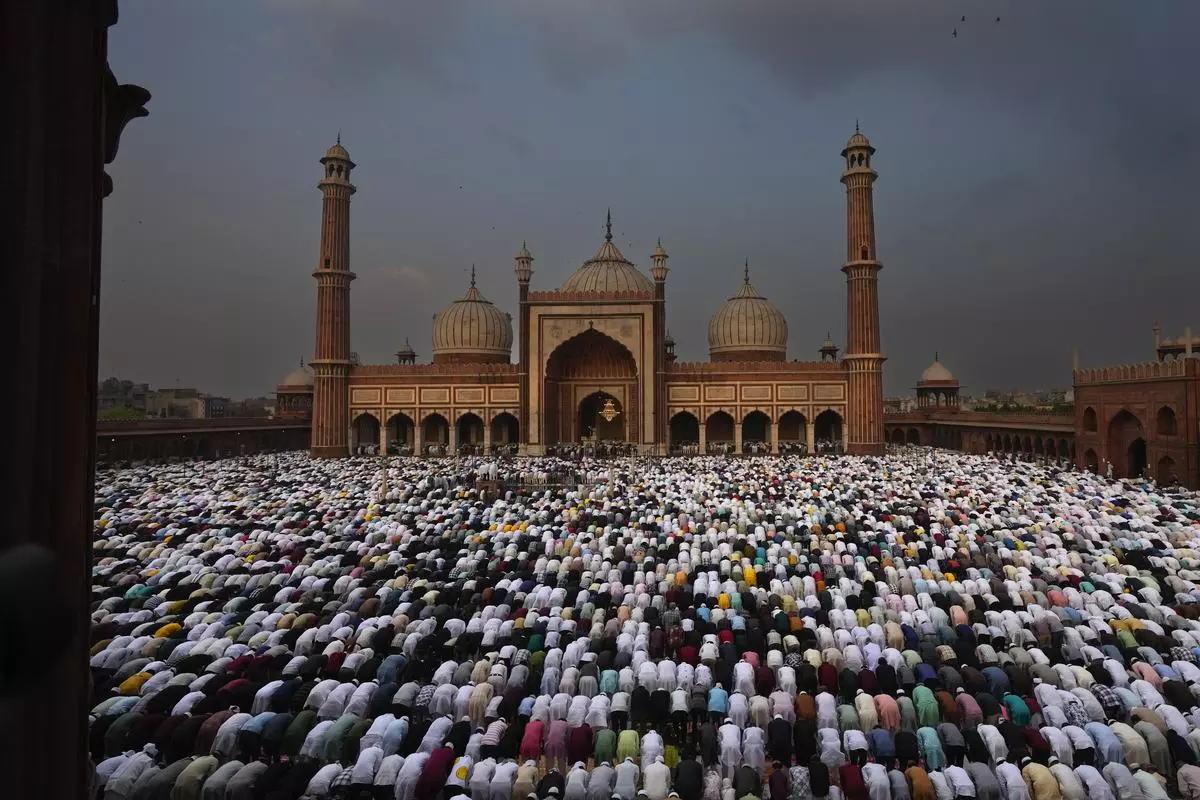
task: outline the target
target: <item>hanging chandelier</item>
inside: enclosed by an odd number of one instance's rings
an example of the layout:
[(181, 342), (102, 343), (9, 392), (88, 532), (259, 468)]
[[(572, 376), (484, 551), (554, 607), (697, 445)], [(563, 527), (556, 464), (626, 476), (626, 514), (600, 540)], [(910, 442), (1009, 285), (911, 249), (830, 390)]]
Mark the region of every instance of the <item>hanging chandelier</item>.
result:
[(621, 413), (616, 407), (612, 397), (606, 398), (605, 402), (599, 414), (606, 422), (611, 422)]

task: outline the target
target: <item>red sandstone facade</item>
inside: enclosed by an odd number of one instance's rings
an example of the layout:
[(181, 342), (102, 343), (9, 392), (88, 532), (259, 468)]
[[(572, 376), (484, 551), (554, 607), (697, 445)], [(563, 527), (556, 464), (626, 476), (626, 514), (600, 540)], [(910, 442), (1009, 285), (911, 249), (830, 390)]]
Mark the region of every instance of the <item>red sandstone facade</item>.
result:
[[(339, 142), (324, 157), (323, 204), (315, 357), (312, 361), (312, 452), (315, 457), (336, 457), (363, 451), (429, 454), (456, 452), (466, 444), (484, 453), (504, 449), (537, 455), (562, 442), (622, 441), (644, 455), (674, 452), (778, 452), (787, 443), (824, 444), (854, 453), (879, 454), (884, 448), (880, 337), (873, 202), (873, 147), (857, 130), (842, 152), (847, 200), (847, 350), (841, 361), (831, 340), (820, 349), (822, 361), (786, 361), (787, 325), (781, 314), (751, 286), (747, 261), (743, 286), (715, 315), (709, 329), (710, 362), (676, 364), (666, 325), (667, 254), (660, 243), (651, 255), (650, 277), (640, 272), (612, 243), (610, 216), (602, 248), (556, 291), (531, 291), (534, 258), (524, 244), (513, 261), (519, 292), (516, 363), (507, 363), (515, 326), (474, 287), (435, 318), (433, 364), (418, 364), (408, 347), (393, 365), (352, 364), (349, 331), (349, 208), (353, 162)], [(303, 375), (278, 388), (289, 410), (305, 411)]]
[(1200, 360), (1193, 358), (1168, 359), (1159, 354), (1164, 360), (1141, 364), (1074, 370), (1078, 467), (1105, 474), (1110, 463), (1115, 477), (1150, 476), (1162, 484), (1178, 483), (1194, 489), (1200, 487)]

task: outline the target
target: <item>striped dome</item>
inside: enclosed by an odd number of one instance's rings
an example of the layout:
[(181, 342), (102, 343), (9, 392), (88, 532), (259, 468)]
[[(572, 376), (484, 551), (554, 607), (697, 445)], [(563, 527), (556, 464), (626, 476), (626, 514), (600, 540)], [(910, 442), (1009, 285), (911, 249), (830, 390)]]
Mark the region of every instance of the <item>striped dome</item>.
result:
[(562, 292), (585, 292), (592, 293), (615, 292), (654, 292), (654, 284), (631, 263), (623, 255), (611, 241), (606, 240), (594, 257), (583, 264), (561, 287)]
[(605, 241), (595, 256), (584, 263), (559, 289), (563, 292), (590, 293), (633, 292), (653, 292), (655, 287), (652, 281), (629, 262), (612, 242), (612, 229), (611, 212), (608, 213), (605, 228), (606, 232)]
[(461, 360), (466, 356), (477, 357), (479, 361), (509, 360), (513, 341), (512, 325), (508, 316), (499, 310), (476, 289), (473, 270), (471, 284), (465, 295), (435, 316), (433, 328), (433, 354), (436, 362), (440, 357), (453, 356)]
[(725, 303), (710, 320), (708, 331), (710, 358), (728, 360), (740, 353), (746, 353), (748, 359), (761, 359), (764, 354), (777, 354), (781, 360), (785, 357), (788, 335), (786, 318), (776, 307), (758, 293), (749, 281), (747, 265), (744, 281), (738, 292)]

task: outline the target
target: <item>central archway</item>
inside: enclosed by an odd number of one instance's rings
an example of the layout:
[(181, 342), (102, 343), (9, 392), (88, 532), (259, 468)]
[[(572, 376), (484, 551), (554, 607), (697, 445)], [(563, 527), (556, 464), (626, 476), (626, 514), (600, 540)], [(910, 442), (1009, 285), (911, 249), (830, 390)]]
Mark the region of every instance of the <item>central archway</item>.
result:
[[(597, 433), (606, 441), (640, 441), (639, 413), (641, 398), (636, 359), (626, 347), (611, 337), (592, 328), (588, 328), (559, 345), (547, 359), (543, 387), (543, 431), (545, 444), (577, 442), (597, 434), (596, 416), (602, 408), (605, 399), (611, 398), (620, 415), (600, 425)], [(599, 403), (594, 409), (590, 406), (598, 395)]]
[(601, 442), (622, 442), (626, 440), (626, 416), (619, 400), (606, 392), (598, 391), (587, 396), (579, 403), (577, 427), (580, 439)]

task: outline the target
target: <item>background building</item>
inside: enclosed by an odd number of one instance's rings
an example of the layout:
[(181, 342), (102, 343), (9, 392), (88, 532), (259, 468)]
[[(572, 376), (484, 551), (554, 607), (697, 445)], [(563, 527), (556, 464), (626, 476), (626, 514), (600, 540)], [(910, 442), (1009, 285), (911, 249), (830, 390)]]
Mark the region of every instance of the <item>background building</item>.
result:
[(98, 385), (98, 398), (97, 409), (101, 412), (118, 409), (129, 409), (135, 411), (145, 412), (147, 403), (147, 397), (150, 391), (149, 384), (109, 377)]
[[(534, 256), (524, 244), (513, 259), (520, 300), (516, 323), (480, 294), (473, 278), (465, 294), (434, 318), (432, 363), (419, 364), (407, 343), (394, 364), (358, 365), (350, 345), (349, 212), (354, 164), (339, 140), (323, 157), (321, 242), (317, 270), (317, 336), (312, 368), (290, 373), (276, 389), (279, 416), (312, 414), (312, 454), (332, 458), (367, 449), (427, 453), (455, 452), (465, 445), (490, 453), (500, 446), (538, 455), (562, 443), (609, 442), (638, 453), (661, 454), (680, 449), (725, 452), (777, 452), (791, 446), (821, 447), (862, 454), (883, 452), (882, 354), (878, 309), (878, 275), (873, 208), (874, 148), (857, 129), (841, 153), (847, 198), (847, 346), (843, 357), (830, 339), (819, 348), (820, 361), (787, 361), (787, 319), (751, 282), (748, 261), (740, 285), (709, 320), (709, 361), (679, 364), (666, 329), (667, 252), (659, 241), (647, 276), (612, 243), (610, 214), (601, 248), (556, 290), (532, 290)], [(520, 348), (513, 363), (514, 338)]]
[(1179, 340), (1162, 339), (1156, 325), (1156, 360), (1145, 363), (1080, 369), (1077, 362), (1074, 372), (1075, 420), (1078, 433), (1079, 467), (1106, 473), (1111, 463), (1115, 477), (1150, 475), (1161, 483), (1177, 483), (1200, 489), (1200, 359), (1196, 359), (1190, 328)]
[(199, 391), (193, 388), (173, 388), (153, 390), (147, 395), (146, 410), (148, 416), (164, 418), (169, 417), (195, 419), (204, 418), (206, 414), (205, 398)]

